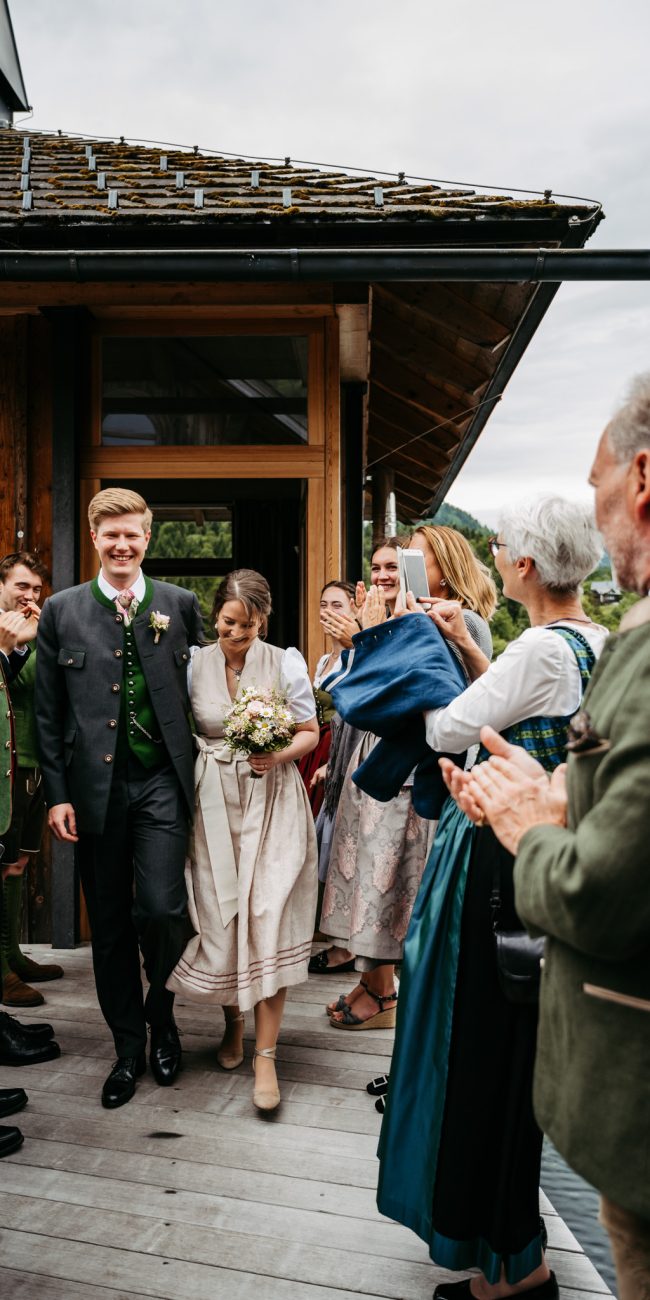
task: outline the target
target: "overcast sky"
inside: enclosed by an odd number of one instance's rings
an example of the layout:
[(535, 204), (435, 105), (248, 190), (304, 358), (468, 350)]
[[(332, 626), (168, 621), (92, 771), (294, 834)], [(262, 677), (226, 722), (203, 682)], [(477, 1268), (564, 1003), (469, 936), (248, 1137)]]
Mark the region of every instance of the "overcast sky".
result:
[[(646, 0), (548, 0), (540, 8), (519, 0), (458, 0), (445, 5), (433, 0), (167, 0), (9, 0), (26, 87), (35, 112), (29, 126), (200, 146), (246, 155), (291, 157), (477, 184), (552, 191), (601, 199), (606, 216), (590, 247), (649, 247), (650, 6)], [(550, 489), (588, 500), (585, 482), (597, 436), (632, 374), (650, 367), (650, 283), (563, 285), (449, 497), (491, 525), (511, 498)]]

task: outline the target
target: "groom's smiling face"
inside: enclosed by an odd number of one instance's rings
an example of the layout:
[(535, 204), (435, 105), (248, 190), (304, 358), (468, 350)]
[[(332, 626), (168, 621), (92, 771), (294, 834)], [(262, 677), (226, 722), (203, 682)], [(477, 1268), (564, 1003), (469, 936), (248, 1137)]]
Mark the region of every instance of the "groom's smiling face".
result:
[(107, 516), (101, 520), (96, 531), (91, 530), (91, 537), (100, 559), (102, 571), (107, 580), (117, 589), (127, 589), (138, 575), (150, 538), (150, 531), (144, 532), (142, 515), (133, 513), (116, 516)]

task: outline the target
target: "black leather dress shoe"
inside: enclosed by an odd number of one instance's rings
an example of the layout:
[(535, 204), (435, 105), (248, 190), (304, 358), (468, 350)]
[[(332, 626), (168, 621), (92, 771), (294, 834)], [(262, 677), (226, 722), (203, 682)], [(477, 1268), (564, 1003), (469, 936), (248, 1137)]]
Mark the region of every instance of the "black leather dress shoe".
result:
[(5, 1117), (20, 1111), (27, 1104), (28, 1098), (26, 1092), (21, 1088), (10, 1088), (8, 1089), (0, 1089), (0, 1117)]
[(23, 1142), (23, 1136), (20, 1130), (16, 1127), (0, 1126), (0, 1158), (11, 1154), (20, 1148)]
[(41, 1041), (26, 1034), (18, 1022), (6, 1013), (0, 1013), (0, 1065), (22, 1066), (49, 1061), (60, 1057), (60, 1048), (54, 1040)]
[(103, 1086), (102, 1093), (102, 1105), (106, 1108), (116, 1108), (126, 1103), (133, 1097), (136, 1087), (136, 1079), (146, 1071), (146, 1061), (145, 1054), (141, 1053), (138, 1057), (118, 1057)]
[(50, 1041), (54, 1036), (54, 1031), (53, 1026), (45, 1022), (38, 1022), (28, 1023), (15, 1020), (14, 1024), (26, 1038), (30, 1044), (35, 1042), (42, 1043)]
[(161, 1086), (169, 1086), (173, 1084), (181, 1067), (182, 1051), (177, 1028), (173, 1020), (170, 1024), (162, 1026), (151, 1026), (151, 1037), (150, 1066), (156, 1082)]

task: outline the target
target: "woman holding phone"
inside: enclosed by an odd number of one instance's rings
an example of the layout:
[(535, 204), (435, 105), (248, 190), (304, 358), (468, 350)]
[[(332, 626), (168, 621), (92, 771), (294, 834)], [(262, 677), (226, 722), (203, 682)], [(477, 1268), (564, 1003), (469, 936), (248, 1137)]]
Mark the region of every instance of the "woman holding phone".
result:
[[(393, 800), (382, 804), (365, 794), (351, 781), (351, 775), (368, 755), (378, 739), (370, 733), (363, 736), (351, 760), (339, 805), (319, 928), (334, 939), (339, 948), (352, 954), (361, 977), (353, 990), (328, 1007), (331, 1024), (338, 1029), (390, 1028), (394, 1026), (396, 1010), (395, 963), (401, 959), (403, 943), (436, 825), (417, 815), (412, 805), (412, 777)], [(463, 644), (461, 656), (468, 679), (487, 668), (491, 651), (491, 639), (487, 622), (496, 607), (496, 588), (486, 568), (474, 556), (466, 540), (453, 529), (429, 525), (413, 534), (412, 547), (424, 551), (429, 591), (444, 607), (446, 595), (461, 606), (469, 624), (467, 652)], [(373, 555), (373, 583), (360, 618), (364, 628), (392, 615), (398, 600), (399, 566), (395, 540), (377, 549)], [(389, 559), (393, 583), (388, 594), (386, 581), (376, 581)]]

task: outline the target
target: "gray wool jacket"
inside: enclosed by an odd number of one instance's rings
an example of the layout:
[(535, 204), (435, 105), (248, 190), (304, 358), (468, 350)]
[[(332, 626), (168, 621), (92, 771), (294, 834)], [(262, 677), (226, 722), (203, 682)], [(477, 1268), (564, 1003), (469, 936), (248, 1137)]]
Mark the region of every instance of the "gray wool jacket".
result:
[[(90, 582), (56, 593), (44, 603), (39, 624), (35, 708), (40, 762), (47, 805), (71, 803), (75, 809), (78, 831), (100, 835), (104, 829), (121, 717), (124, 663), (122, 621), (116, 611), (97, 602)], [(202, 619), (195, 594), (182, 588), (153, 579), (153, 598), (148, 608), (133, 619), (131, 624), (150, 698), (167, 751), (191, 814), (194, 802), (193, 753), (187, 680), (190, 647), (202, 643)], [(169, 626), (156, 645), (149, 617), (154, 610), (169, 616)]]

